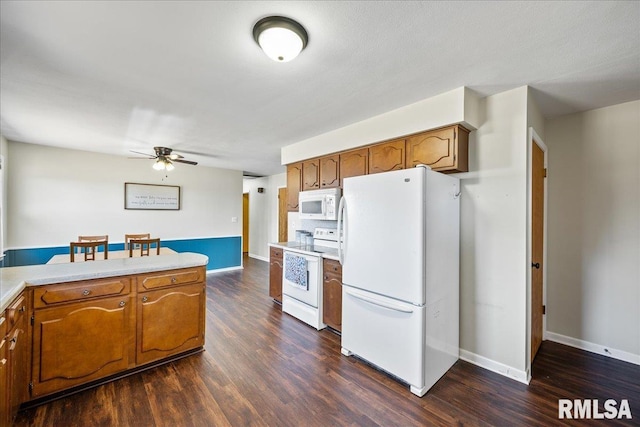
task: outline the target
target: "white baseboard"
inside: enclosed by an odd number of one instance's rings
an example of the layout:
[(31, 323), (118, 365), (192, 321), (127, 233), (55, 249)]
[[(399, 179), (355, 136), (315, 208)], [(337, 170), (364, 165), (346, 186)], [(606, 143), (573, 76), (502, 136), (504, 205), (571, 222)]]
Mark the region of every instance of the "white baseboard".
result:
[(640, 355), (611, 348), (605, 345), (597, 344), (571, 337), (547, 331), (545, 335), (545, 338), (551, 341), (566, 345), (591, 352), (634, 364), (640, 365)]
[(243, 266), (233, 266), (235, 267), (230, 267), (217, 269), (207, 270), (206, 273), (207, 275), (212, 273), (216, 273), (229, 271), (240, 270), (244, 268)]
[(249, 257), (257, 259), (262, 261), (269, 262), (269, 258), (250, 253), (248, 253), (248, 255)]
[(509, 378), (525, 384), (529, 384), (530, 377), (526, 371), (518, 370), (512, 367), (465, 350), (460, 349), (460, 359)]

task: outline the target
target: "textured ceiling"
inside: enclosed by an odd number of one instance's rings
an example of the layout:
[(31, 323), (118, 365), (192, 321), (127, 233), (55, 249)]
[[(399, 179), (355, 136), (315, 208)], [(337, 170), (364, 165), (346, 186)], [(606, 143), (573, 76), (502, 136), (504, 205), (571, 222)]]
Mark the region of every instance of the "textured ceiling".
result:
[[(188, 157), (205, 165), (269, 174), (283, 172), (279, 148), (464, 85), (485, 96), (529, 84), (545, 116), (550, 117), (640, 99), (640, 2), (477, 2), (356, 1), (330, 2), (174, 2), (170, 1), (80, 2), (1, 1), (0, 6), (0, 133), (10, 140), (129, 156), (129, 149), (151, 153), (154, 145), (170, 146)], [(290, 16), (304, 25), (309, 34), (309, 45), (296, 60), (284, 64), (271, 61), (257, 47), (251, 33), (254, 22), (271, 14)]]

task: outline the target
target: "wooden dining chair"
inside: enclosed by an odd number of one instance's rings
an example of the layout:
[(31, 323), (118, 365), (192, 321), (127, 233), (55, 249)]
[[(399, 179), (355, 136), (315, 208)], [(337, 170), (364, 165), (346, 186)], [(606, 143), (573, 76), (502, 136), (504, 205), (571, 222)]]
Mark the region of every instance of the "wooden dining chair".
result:
[(104, 260), (108, 259), (108, 241), (104, 240), (96, 241), (70, 242), (70, 262), (75, 262), (76, 251), (84, 255), (84, 261), (95, 260), (95, 256), (100, 246), (104, 246)]
[(154, 238), (152, 239), (131, 239), (129, 249), (129, 257), (133, 257), (134, 249), (139, 247), (140, 251), (140, 256), (149, 256), (154, 244), (156, 248), (156, 255), (160, 255), (160, 246), (161, 248), (160, 238)]
[[(90, 242), (105, 242), (105, 255), (107, 251), (108, 241), (108, 235), (79, 235), (77, 243)], [(85, 253), (85, 260), (87, 260), (87, 256), (89, 256), (91, 260), (95, 260), (95, 253), (91, 252), (97, 250), (97, 247), (102, 246), (102, 244), (100, 244), (96, 246), (81, 247), (77, 246), (78, 254)], [(86, 255), (88, 253), (91, 255)]]
[[(124, 246), (125, 251), (130, 249), (129, 248), (130, 244), (130, 240), (135, 239), (150, 239), (150, 233), (141, 233), (139, 234), (125, 234), (125, 248)], [(138, 248), (133, 248), (136, 249)]]

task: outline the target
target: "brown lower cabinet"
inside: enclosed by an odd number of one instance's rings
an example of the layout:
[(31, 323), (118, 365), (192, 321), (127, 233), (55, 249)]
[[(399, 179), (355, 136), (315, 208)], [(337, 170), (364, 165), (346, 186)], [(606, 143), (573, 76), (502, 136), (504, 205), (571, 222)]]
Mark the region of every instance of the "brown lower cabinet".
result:
[(28, 399), (28, 379), (29, 375), (28, 368), (29, 359), (28, 324), (28, 297), (26, 293), (22, 293), (8, 306), (3, 317), (5, 326), (0, 352), (1, 371), (0, 376), (0, 385), (4, 383), (1, 399), (0, 409), (3, 425), (10, 425), (18, 411), (20, 404)]
[(186, 285), (145, 292), (137, 294), (137, 342), (136, 363), (140, 365), (155, 361), (194, 348), (204, 346), (205, 300), (205, 290), (204, 283), (192, 285)]
[(3, 311), (0, 314), (0, 426), (10, 425), (9, 415), (8, 386), (8, 355), (7, 350), (8, 346), (7, 331), (7, 321)]
[(270, 247), (270, 258), (269, 281), (269, 296), (280, 303), (282, 302), (282, 285), (283, 263), (283, 252), (281, 248), (275, 247)]
[(130, 342), (135, 339), (132, 321), (132, 305), (129, 301), (129, 295), (73, 303), (34, 311), (33, 348), (34, 354), (32, 376), (32, 397), (35, 398), (124, 371), (134, 363), (130, 353)]
[(165, 359), (203, 347), (205, 334), (206, 272), (203, 266), (111, 278), (29, 287), (7, 308), (0, 318), (0, 426), (10, 425), (21, 404), (36, 399), (131, 370), (151, 363), (160, 363)]
[(341, 332), (342, 312), (342, 267), (338, 261), (324, 258), (323, 261), (323, 322), (333, 329)]

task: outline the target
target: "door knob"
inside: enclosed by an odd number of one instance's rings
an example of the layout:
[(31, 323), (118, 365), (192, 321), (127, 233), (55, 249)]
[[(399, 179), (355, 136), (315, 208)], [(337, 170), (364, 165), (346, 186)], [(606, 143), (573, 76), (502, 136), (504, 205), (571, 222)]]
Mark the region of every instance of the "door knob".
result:
[(534, 268), (538, 269), (540, 268), (540, 264), (538, 263), (532, 263), (532, 267), (534, 267)]

